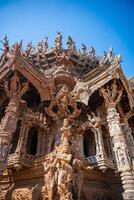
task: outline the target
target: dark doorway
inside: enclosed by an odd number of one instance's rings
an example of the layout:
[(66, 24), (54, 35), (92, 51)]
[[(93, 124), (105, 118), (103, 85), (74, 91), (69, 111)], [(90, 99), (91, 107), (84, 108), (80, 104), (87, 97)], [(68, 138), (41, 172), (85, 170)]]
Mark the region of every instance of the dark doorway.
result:
[(26, 150), (28, 154), (35, 155), (37, 152), (38, 136), (38, 129), (36, 127), (32, 127), (32, 129), (31, 127), (28, 133), (28, 136), (27, 141)]
[(87, 130), (84, 135), (84, 153), (85, 157), (95, 156), (96, 154), (96, 150), (95, 139), (94, 134), (91, 130)]

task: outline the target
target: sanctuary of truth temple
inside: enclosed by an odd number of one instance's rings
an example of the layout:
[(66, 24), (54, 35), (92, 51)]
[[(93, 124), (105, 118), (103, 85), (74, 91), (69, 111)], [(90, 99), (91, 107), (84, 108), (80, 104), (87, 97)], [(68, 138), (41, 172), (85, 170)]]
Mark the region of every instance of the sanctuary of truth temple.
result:
[(22, 47), (22, 42), (10, 46), (6, 35), (2, 42), (3, 46), (0, 58), (0, 200), (134, 200), (134, 78), (128, 81), (123, 74), (121, 67), (121, 55), (114, 55), (111, 49), (102, 56), (97, 56), (93, 47), (88, 52), (86, 47), (83, 43), (81, 50), (77, 51), (74, 41), (69, 35), (66, 50), (62, 45), (62, 35), (58, 32), (54, 43), (54, 47), (50, 48), (48, 44), (48, 38), (38, 43), (34, 48), (30, 42), (24, 51)]

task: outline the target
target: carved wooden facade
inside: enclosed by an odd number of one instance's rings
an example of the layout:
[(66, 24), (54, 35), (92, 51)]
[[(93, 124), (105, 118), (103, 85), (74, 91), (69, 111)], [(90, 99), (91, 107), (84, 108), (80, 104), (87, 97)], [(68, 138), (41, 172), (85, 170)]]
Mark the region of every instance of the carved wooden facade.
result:
[(97, 57), (93, 46), (87, 54), (86, 46), (82, 44), (82, 50), (78, 52), (74, 42), (69, 35), (67, 45), (67, 50), (62, 47), (62, 34), (58, 33), (55, 40), (55, 44), (54, 48), (49, 48), (47, 37), (35, 47), (28, 43), (26, 51), (22, 49), (22, 44), (15, 43), (11, 48), (6, 36), (3, 41), (3, 52), (0, 58), (0, 166), (0, 200), (118, 200), (134, 200), (134, 93), (133, 78), (128, 82), (124, 76), (121, 67), (121, 55), (113, 56), (112, 49), (102, 57)]

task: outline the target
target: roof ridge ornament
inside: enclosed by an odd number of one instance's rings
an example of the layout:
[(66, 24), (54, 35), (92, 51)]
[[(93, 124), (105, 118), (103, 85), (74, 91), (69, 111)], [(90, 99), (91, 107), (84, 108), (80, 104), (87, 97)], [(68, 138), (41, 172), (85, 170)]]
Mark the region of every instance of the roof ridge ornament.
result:
[(3, 53), (7, 53), (9, 50), (9, 41), (7, 35), (5, 35), (5, 36), (2, 41), (1, 39), (0, 41), (2, 44), (4, 48), (5, 49), (0, 49), (3, 51), (5, 52)]
[(11, 54), (16, 55), (23, 53), (21, 52), (22, 48), (22, 39), (19, 44), (17, 41), (16, 43), (12, 45), (11, 50), (10, 49)]
[(55, 39), (55, 49), (57, 50), (61, 50), (62, 48), (62, 36), (61, 32), (57, 32), (57, 35)]
[(82, 57), (85, 58), (87, 57), (87, 51), (86, 53), (87, 48), (82, 42), (82, 48), (81, 46), (82, 52)]
[(92, 60), (96, 59), (95, 58), (95, 51), (94, 47), (91, 46), (90, 50), (89, 51), (89, 58)]
[[(71, 69), (73, 73), (77, 76), (82, 77), (93, 69), (98, 68), (108, 68), (111, 66), (117, 68), (115, 67), (120, 67), (121, 57), (120, 55), (116, 56), (113, 53), (113, 48), (110, 48), (108, 52), (104, 53), (106, 54), (102, 56), (96, 56), (95, 51), (95, 49), (91, 46), (89, 53), (87, 53), (87, 47), (82, 43), (81, 51), (78, 52), (76, 48), (75, 42), (73, 40), (71, 36), (68, 36), (67, 43), (66, 41), (67, 47), (65, 50), (62, 46), (62, 36), (61, 32), (57, 32), (57, 34), (55, 40), (55, 44), (53, 48), (47, 49), (49, 48), (48, 43), (48, 37), (46, 37), (41, 41), (34, 47), (33, 47), (31, 43), (29, 43), (24, 51), (22, 49), (22, 42), (21, 40), (20, 44), (16, 43), (11, 47), (10, 48), (9, 43), (6, 35), (2, 42), (4, 49), (1, 56), (0, 57), (0, 67), (4, 66), (5, 63), (8, 62), (10, 57), (15, 56), (22, 56), (29, 61), (35, 68), (49, 77), (53, 74), (57, 60), (58, 57), (64, 55), (62, 54), (66, 54), (61, 58), (65, 61), (67, 61), (66, 57), (67, 55), (68, 60), (72, 62), (72, 67)], [(61, 59), (60, 62), (61, 64)]]
[(67, 48), (69, 52), (77, 53), (76, 52), (76, 48), (75, 43), (70, 35), (69, 37), (68, 35), (68, 39), (66, 45), (67, 43)]

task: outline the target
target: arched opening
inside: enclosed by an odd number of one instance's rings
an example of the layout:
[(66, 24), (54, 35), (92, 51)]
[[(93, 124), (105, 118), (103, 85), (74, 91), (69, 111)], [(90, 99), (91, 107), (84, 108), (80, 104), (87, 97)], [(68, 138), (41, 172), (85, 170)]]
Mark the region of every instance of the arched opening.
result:
[(17, 147), (18, 142), (20, 134), (21, 125), (21, 121), (20, 119), (17, 123), (17, 127), (15, 133), (14, 131), (13, 137), (11, 143), (11, 149), (10, 154), (13, 154), (15, 151)]
[(104, 146), (105, 152), (107, 156), (108, 157), (112, 157), (113, 156), (112, 145), (110, 136), (108, 131), (105, 126), (103, 126), (101, 127), (102, 131), (102, 134)]
[(96, 90), (90, 97), (88, 103), (89, 108), (93, 111), (95, 111), (97, 108), (98, 107), (102, 105), (104, 101), (102, 96), (99, 91), (100, 90)]
[(33, 111), (37, 109), (36, 108), (40, 105), (41, 102), (40, 95), (37, 90), (34, 86), (30, 85), (28, 89), (24, 95), (23, 94), (22, 99), (26, 101), (27, 103), (27, 105), (28, 107), (33, 109)]
[(38, 129), (35, 127), (31, 127), (28, 133), (28, 135), (26, 147), (26, 151), (28, 154), (35, 155), (37, 152), (38, 136)]
[(85, 157), (95, 156), (96, 154), (96, 147), (94, 134), (90, 129), (86, 131), (85, 130), (84, 139), (84, 153)]

